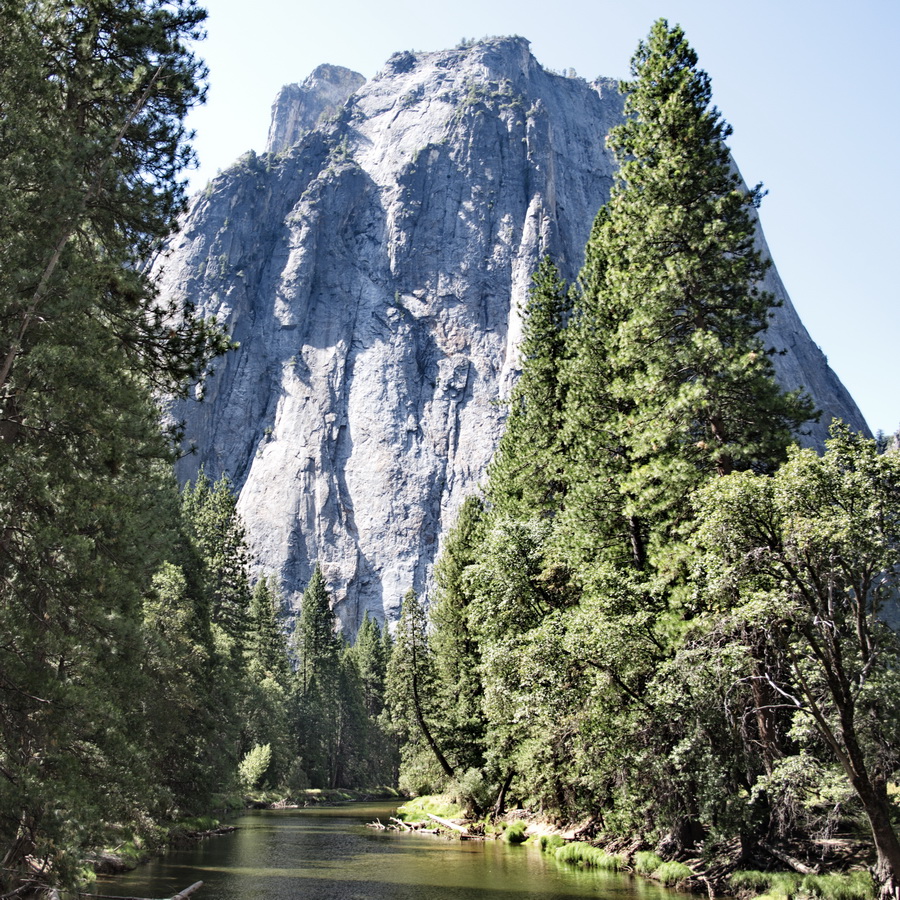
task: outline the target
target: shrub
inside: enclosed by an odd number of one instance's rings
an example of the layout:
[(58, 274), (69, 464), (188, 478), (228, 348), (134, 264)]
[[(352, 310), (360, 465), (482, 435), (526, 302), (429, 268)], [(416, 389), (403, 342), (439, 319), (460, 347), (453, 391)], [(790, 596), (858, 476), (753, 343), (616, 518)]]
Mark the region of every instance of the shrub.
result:
[(634, 856), (634, 870), (639, 874), (651, 876), (664, 862), (662, 858), (652, 851), (638, 851)]
[(251, 791), (258, 787), (265, 775), (271, 763), (271, 744), (255, 745), (245, 756), (238, 766), (238, 777), (245, 790)]
[(692, 876), (693, 872), (690, 868), (682, 863), (675, 861), (668, 861), (662, 863), (653, 873), (653, 877), (657, 879), (667, 886), (672, 886)]

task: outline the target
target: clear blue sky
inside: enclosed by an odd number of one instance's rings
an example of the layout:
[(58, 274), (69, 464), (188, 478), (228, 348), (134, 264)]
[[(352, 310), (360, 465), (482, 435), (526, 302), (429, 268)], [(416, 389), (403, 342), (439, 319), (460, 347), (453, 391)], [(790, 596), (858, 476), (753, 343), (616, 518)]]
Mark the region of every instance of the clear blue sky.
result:
[(516, 34), (527, 37), (539, 62), (552, 69), (573, 68), (588, 80), (598, 75), (625, 77), (633, 50), (658, 16), (682, 25), (712, 80), (714, 101), (735, 130), (729, 145), (748, 184), (761, 181), (769, 191), (761, 210), (762, 224), (778, 269), (809, 332), (858, 403), (873, 430), (895, 431), (900, 423), (898, 346), (900, 342), (900, 180), (897, 157), (900, 141), (900, 0), (668, 0), (450, 0), (437, 4), (415, 0), (315, 0), (209, 0), (208, 38), (199, 48), (210, 68), (209, 103), (191, 115), (201, 167), (191, 180), (199, 187), (248, 149), (264, 149), (271, 103), (282, 84), (302, 81), (318, 63), (347, 66), (370, 78), (396, 50), (443, 50), (464, 38)]

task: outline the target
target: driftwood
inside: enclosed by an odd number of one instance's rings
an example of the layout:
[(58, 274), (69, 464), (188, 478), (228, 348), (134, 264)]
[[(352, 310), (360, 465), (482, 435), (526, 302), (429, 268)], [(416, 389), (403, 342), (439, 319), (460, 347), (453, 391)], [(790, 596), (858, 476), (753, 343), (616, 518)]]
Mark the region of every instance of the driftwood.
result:
[(758, 846), (772, 856), (796, 871), (801, 874), (808, 875), (817, 875), (819, 871), (818, 867), (812, 868), (804, 864), (795, 858), (762, 841), (758, 841)]
[(383, 831), (396, 831), (413, 832), (434, 835), (438, 834), (439, 830), (435, 828), (428, 828), (425, 822), (413, 822), (407, 823), (394, 817), (390, 817), (389, 824), (382, 823), (379, 818), (367, 824), (368, 827)]

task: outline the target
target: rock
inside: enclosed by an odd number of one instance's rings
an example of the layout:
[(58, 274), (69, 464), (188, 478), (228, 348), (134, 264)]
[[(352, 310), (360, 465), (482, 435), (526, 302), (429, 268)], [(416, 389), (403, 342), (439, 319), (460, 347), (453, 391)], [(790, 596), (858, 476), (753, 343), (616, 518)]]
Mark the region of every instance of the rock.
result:
[(278, 153), (290, 148), (324, 119), (335, 114), (344, 104), (350, 95), (365, 83), (365, 77), (344, 67), (327, 65), (319, 65), (301, 85), (293, 84), (283, 86), (272, 107), (272, 118), (266, 146), (267, 152)]
[[(181, 402), (172, 409), (199, 451), (179, 464), (180, 477), (191, 478), (201, 463), (212, 477), (228, 472), (240, 492), (239, 506), (260, 571), (277, 575), (295, 608), (317, 560), (321, 564), (344, 629), (352, 635), (365, 612), (393, 621), (408, 587), (427, 593), (438, 548), (463, 499), (478, 489), (503, 427), (502, 400), (517, 374), (518, 311), (539, 258), (549, 252), (567, 278), (576, 277), (594, 216), (609, 194), (615, 169), (604, 136), (622, 116), (622, 100), (612, 79), (589, 83), (544, 71), (521, 38), (503, 38), (443, 52), (395, 54), (373, 80), (360, 88), (348, 74), (334, 80), (348, 98), (335, 117), (321, 122), (310, 81), (276, 101), (268, 156), (246, 155), (197, 197), (160, 270), (161, 287), (227, 322), (240, 344), (207, 383), (205, 403)], [(810, 339), (773, 268), (766, 285), (784, 304), (776, 313), (768, 339), (786, 354), (774, 360), (784, 387), (806, 386), (826, 415), (841, 415), (854, 429), (867, 429), (855, 405)], [(820, 443), (827, 425), (815, 426), (809, 440)]]

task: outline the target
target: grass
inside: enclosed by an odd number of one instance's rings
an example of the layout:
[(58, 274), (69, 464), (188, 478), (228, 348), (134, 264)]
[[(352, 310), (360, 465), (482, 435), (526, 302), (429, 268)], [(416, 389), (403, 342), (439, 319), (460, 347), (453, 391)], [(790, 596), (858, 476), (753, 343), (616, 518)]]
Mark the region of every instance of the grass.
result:
[(428, 814), (434, 815), (444, 818), (456, 818), (464, 815), (464, 808), (452, 801), (447, 795), (423, 795), (412, 799), (398, 808), (397, 816), (405, 821), (420, 821), (426, 818)]
[(801, 890), (823, 900), (874, 900), (876, 891), (874, 882), (870, 874), (864, 871), (856, 871), (844, 874), (807, 875), (801, 883)]
[(538, 839), (538, 846), (543, 853), (554, 852), (559, 848), (565, 845), (565, 840), (558, 834), (541, 834)]
[(621, 856), (610, 854), (605, 851), (584, 842), (572, 842), (556, 849), (555, 854), (556, 859), (562, 862), (610, 871), (618, 871), (624, 868), (625, 862)]
[(672, 886), (692, 876), (693, 872), (690, 868), (682, 863), (675, 861), (667, 861), (658, 866), (653, 872), (652, 876), (666, 886)]
[(749, 870), (735, 872), (730, 879), (732, 889), (750, 891), (769, 900), (790, 900), (799, 895), (813, 897), (822, 900), (874, 900), (876, 892), (873, 880), (869, 872), (855, 871), (845, 874), (810, 875), (804, 876), (789, 872), (764, 872)]
[(663, 865), (664, 860), (655, 853), (651, 851), (639, 851), (634, 854), (634, 869), (636, 873), (647, 876), (652, 875), (659, 867)]

